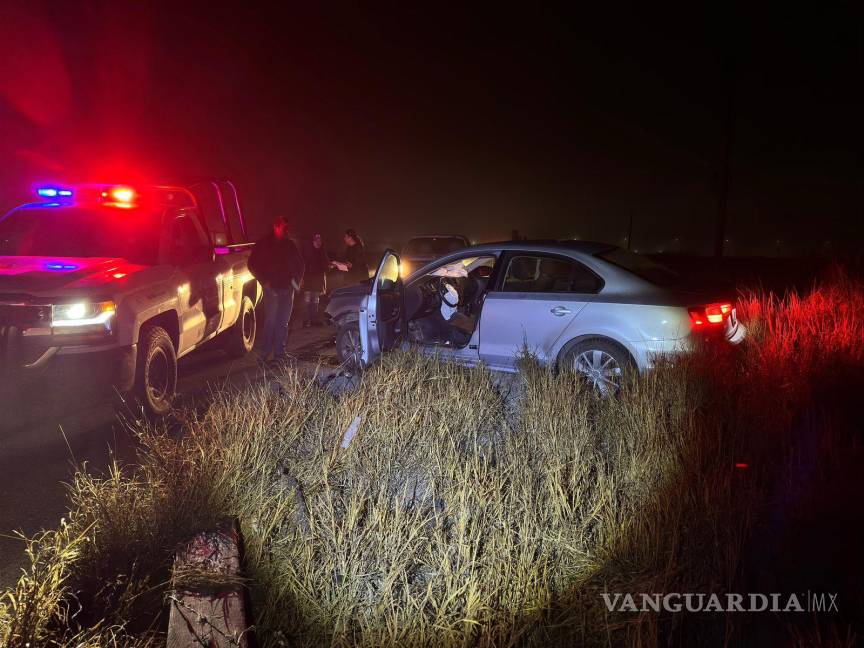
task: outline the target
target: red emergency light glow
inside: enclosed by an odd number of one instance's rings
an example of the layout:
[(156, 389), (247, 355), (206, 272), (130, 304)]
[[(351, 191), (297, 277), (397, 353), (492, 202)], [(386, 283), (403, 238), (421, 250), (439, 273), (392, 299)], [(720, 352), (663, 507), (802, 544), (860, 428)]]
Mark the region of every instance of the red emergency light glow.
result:
[(713, 303), (702, 306), (689, 308), (688, 311), (694, 326), (701, 327), (708, 325), (713, 325), (722, 324), (730, 314), (733, 307), (731, 303)]
[(130, 208), (135, 206), (135, 201), (137, 198), (137, 192), (130, 187), (122, 186), (118, 186), (101, 192), (102, 199), (107, 199), (104, 204), (111, 206), (123, 208)]

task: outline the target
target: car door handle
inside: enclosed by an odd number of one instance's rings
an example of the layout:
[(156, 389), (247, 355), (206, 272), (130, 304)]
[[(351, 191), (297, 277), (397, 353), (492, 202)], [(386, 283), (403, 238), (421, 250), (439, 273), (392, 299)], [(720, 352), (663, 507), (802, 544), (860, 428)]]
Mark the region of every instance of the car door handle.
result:
[(559, 317), (567, 315), (572, 312), (570, 309), (563, 306), (556, 306), (549, 310), (554, 315)]

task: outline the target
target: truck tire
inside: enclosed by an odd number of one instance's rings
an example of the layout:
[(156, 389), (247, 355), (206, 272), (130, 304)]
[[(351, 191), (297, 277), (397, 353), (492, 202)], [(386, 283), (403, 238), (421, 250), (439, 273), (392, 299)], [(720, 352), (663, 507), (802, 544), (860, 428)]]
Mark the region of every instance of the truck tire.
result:
[(135, 395), (143, 408), (145, 416), (151, 420), (163, 417), (170, 411), (176, 395), (177, 379), (177, 361), (175, 348), (167, 331), (161, 327), (144, 325), (139, 336), (139, 356), (136, 369)]
[(233, 357), (242, 357), (252, 351), (256, 339), (257, 325), (256, 309), (252, 300), (248, 295), (244, 295), (241, 302), (238, 318), (234, 325), (223, 334), (223, 347), (228, 354)]

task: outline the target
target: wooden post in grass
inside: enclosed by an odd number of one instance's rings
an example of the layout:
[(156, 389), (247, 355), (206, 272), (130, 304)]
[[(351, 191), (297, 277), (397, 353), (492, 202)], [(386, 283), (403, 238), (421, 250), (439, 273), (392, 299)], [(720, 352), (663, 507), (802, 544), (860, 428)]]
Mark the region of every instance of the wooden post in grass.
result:
[(244, 591), (244, 582), (240, 572), (239, 531), (236, 520), (226, 520), (213, 531), (200, 533), (176, 552), (172, 582), (172, 592), (169, 596), (170, 611), (167, 644), (167, 648), (199, 648), (206, 646), (211, 648), (248, 647), (251, 628), (248, 623)]

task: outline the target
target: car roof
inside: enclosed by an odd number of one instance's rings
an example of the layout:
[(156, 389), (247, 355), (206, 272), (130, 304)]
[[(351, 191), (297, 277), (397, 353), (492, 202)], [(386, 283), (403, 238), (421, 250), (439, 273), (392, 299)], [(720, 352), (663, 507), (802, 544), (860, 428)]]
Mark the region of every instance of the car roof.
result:
[(456, 239), (469, 240), (466, 236), (458, 234), (443, 234), (441, 235), (428, 235), (416, 236), (408, 239), (409, 242), (418, 240), (433, 239)]
[(595, 241), (541, 239), (541, 240), (507, 241), (484, 243), (459, 250), (462, 255), (467, 251), (492, 251), (496, 250), (515, 251), (535, 251), (550, 252), (573, 251), (591, 255), (616, 248), (613, 244)]

